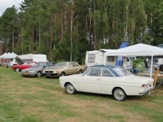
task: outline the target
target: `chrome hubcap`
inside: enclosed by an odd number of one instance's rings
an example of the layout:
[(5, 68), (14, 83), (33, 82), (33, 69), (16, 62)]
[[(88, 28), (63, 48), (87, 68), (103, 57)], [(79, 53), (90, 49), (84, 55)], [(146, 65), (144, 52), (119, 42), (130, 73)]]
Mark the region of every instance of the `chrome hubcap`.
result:
[(123, 95), (122, 91), (117, 91), (117, 95), (118, 97), (122, 97)]

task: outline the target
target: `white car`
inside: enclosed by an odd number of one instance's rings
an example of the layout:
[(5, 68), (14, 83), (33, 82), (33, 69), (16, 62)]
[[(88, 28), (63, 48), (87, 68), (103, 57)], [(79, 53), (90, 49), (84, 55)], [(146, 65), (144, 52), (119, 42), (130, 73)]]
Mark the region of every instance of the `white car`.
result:
[(124, 99), (128, 96), (141, 96), (145, 94), (150, 92), (154, 87), (153, 86), (153, 82), (154, 82), (153, 78), (138, 76), (132, 74), (124, 68), (115, 66), (91, 66), (93, 67), (89, 67), (83, 74), (72, 75), (68, 76), (63, 76), (59, 78), (60, 84), (61, 87), (66, 89), (64, 90), (69, 94), (73, 94), (77, 91), (84, 92), (92, 93), (105, 94), (113, 95), (116, 100), (121, 101), (126, 100)]

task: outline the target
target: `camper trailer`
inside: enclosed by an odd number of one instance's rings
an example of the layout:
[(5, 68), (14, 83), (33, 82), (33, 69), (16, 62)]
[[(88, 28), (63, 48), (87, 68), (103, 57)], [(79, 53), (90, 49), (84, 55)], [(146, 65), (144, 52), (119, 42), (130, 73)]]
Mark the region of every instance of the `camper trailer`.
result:
[(105, 52), (101, 50), (95, 50), (93, 51), (87, 51), (86, 53), (86, 57), (85, 62), (86, 66), (101, 65), (115, 65), (116, 60), (116, 56), (107, 56), (105, 59), (104, 54)]
[(133, 60), (135, 60), (135, 57), (128, 57), (116, 56), (107, 56), (106, 57), (105, 52), (109, 52), (109, 51), (111, 52), (116, 50), (104, 50), (100, 49), (102, 50), (87, 51), (86, 53), (85, 64), (86, 66), (101, 65), (108, 65), (113, 66), (117, 65), (116, 62), (116, 60), (120, 60), (120, 57), (122, 58), (121, 59), (123, 63), (122, 63), (117, 66), (122, 66), (127, 69), (129, 69), (129, 70), (133, 68), (132, 61)]

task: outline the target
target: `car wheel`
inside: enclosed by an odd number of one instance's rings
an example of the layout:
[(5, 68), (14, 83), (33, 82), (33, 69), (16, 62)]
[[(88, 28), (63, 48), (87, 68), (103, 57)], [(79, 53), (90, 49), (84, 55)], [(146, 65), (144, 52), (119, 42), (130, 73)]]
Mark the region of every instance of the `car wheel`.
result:
[(18, 68), (15, 69), (16, 72), (20, 72), (20, 69)]
[(120, 88), (116, 88), (113, 92), (113, 94), (114, 98), (118, 101), (122, 101), (126, 99), (126, 93)]
[(67, 84), (65, 88), (66, 92), (66, 93), (70, 94), (74, 94), (76, 91), (72, 84)]
[(50, 78), (50, 76), (46, 76), (46, 78)]
[(59, 75), (61, 76), (65, 76), (65, 73), (63, 72)]
[(84, 72), (81, 70), (80, 69), (79, 74), (82, 74)]
[(41, 77), (42, 73), (41, 75), (41, 72), (37, 72), (37, 77)]

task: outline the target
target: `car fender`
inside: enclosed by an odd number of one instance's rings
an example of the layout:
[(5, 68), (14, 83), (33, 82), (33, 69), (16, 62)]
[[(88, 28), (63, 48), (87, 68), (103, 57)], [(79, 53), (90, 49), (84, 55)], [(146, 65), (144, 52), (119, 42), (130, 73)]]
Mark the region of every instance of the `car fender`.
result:
[(113, 91), (117, 88), (118, 88), (122, 89), (125, 93), (127, 95), (126, 91), (124, 90), (126, 89), (121, 86), (115, 86), (112, 90), (112, 94), (113, 96)]

